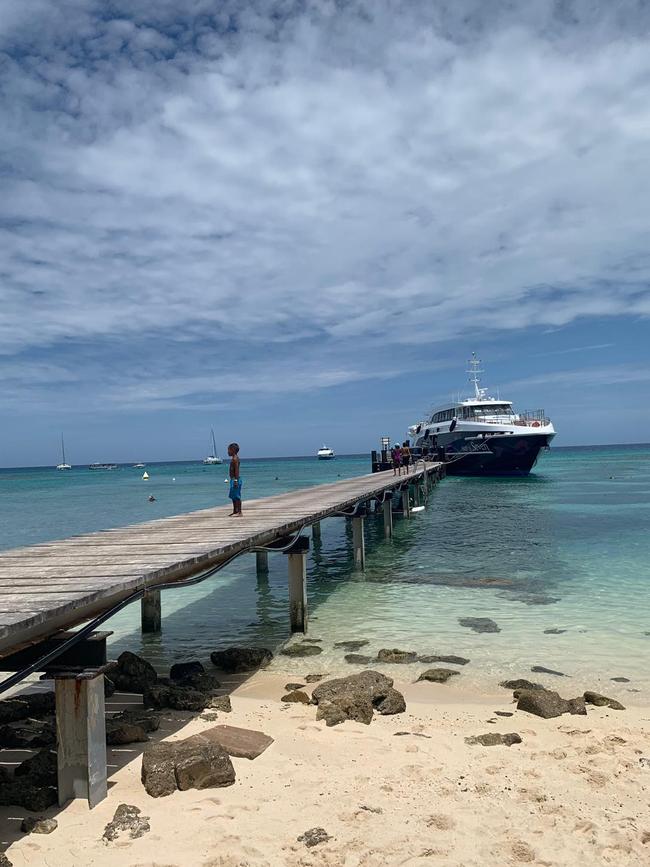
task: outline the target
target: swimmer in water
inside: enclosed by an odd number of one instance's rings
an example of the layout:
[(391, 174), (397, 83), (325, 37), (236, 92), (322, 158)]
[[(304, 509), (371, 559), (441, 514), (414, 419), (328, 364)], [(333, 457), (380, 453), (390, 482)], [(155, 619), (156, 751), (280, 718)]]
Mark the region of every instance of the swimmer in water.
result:
[(156, 499), (153, 495), (149, 495), (148, 500), (149, 502), (153, 502), (157, 500)]

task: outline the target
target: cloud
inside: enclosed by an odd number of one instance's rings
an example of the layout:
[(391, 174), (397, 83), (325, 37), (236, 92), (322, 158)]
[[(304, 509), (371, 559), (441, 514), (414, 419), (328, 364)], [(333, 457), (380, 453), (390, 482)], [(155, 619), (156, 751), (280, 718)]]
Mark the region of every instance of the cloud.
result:
[[(215, 374), (228, 370), (229, 347), (247, 360), (240, 389), (318, 388), (375, 376), (376, 357), (480, 332), (510, 333), (536, 326), (560, 327), (582, 318), (649, 315), (650, 136), (648, 10), (644, 3), (538, 2), (514, 11), (509, 3), (322, 0), (241, 3), (66, 0), (58, 3), (2, 1), (0, 40), (2, 110), (0, 185), (0, 366), (49, 361), (53, 383), (63, 369), (91, 394), (99, 379), (127, 399), (175, 397), (217, 393)], [(205, 375), (208, 354), (221, 356)]]

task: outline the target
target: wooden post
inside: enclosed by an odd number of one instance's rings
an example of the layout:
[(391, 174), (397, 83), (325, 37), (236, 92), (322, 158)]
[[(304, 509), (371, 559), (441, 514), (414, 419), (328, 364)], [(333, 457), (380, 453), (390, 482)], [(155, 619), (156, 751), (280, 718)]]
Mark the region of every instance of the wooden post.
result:
[(288, 579), (289, 601), (290, 629), (292, 633), (299, 632), (306, 633), (308, 626), (308, 614), (306, 568), (309, 541), (305, 537), (298, 540), (300, 545), (288, 553)]
[(152, 589), (145, 592), (141, 600), (141, 628), (143, 633), (159, 633), (161, 630), (161, 594), (159, 590)]
[(319, 520), (312, 525), (312, 539), (314, 543), (321, 542), (321, 524)]
[(93, 808), (107, 796), (106, 734), (105, 725), (104, 677), (100, 674), (92, 676), (84, 675), (55, 676), (56, 718), (58, 778), (58, 792), (59, 806), (63, 806), (67, 801), (77, 798), (87, 798), (89, 807)]
[(410, 517), (410, 505), (409, 488), (407, 485), (402, 491), (402, 507), (403, 515), (406, 519)]
[(383, 510), (384, 532), (385, 538), (392, 539), (393, 533), (392, 499), (392, 492), (386, 492), (385, 498), (383, 504)]
[(268, 551), (256, 551), (256, 569), (257, 575), (267, 575), (269, 571), (268, 562)]
[(355, 569), (361, 570), (365, 570), (365, 551), (364, 528), (364, 516), (352, 517), (352, 526), (353, 548), (354, 563)]

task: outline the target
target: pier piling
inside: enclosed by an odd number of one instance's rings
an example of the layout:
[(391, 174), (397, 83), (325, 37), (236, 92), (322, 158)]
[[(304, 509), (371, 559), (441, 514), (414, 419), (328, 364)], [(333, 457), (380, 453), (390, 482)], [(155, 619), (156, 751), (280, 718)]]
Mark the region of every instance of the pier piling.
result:
[(256, 551), (256, 571), (258, 576), (262, 576), (267, 575), (269, 571), (268, 560), (268, 551)]
[(159, 590), (147, 590), (141, 600), (141, 628), (143, 633), (159, 633), (161, 630), (161, 594)]
[(393, 533), (392, 497), (392, 492), (386, 492), (384, 496), (383, 507), (384, 534), (386, 539), (392, 539)]
[(86, 798), (91, 809), (107, 796), (106, 736), (105, 721), (104, 676), (95, 672), (85, 674), (75, 674), (55, 676), (58, 783), (59, 807), (75, 798)]
[(288, 565), (288, 581), (290, 629), (292, 633), (299, 632), (306, 633), (308, 625), (308, 613), (306, 567), (309, 542), (307, 538), (301, 537), (295, 547), (287, 553)]
[(364, 527), (364, 516), (352, 517), (352, 530), (353, 552), (355, 569), (360, 570), (365, 570), (365, 550)]

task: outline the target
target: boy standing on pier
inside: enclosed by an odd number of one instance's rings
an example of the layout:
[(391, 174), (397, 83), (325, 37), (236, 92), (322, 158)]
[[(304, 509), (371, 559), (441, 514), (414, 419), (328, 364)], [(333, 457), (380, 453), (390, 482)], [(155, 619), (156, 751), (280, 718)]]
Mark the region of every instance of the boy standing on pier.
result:
[(241, 496), (242, 480), (240, 476), (240, 472), (239, 445), (233, 441), (228, 447), (228, 454), (231, 458), (229, 473), (230, 482), (229, 497), (232, 501), (233, 505), (233, 510), (230, 516), (242, 516), (242, 505)]

